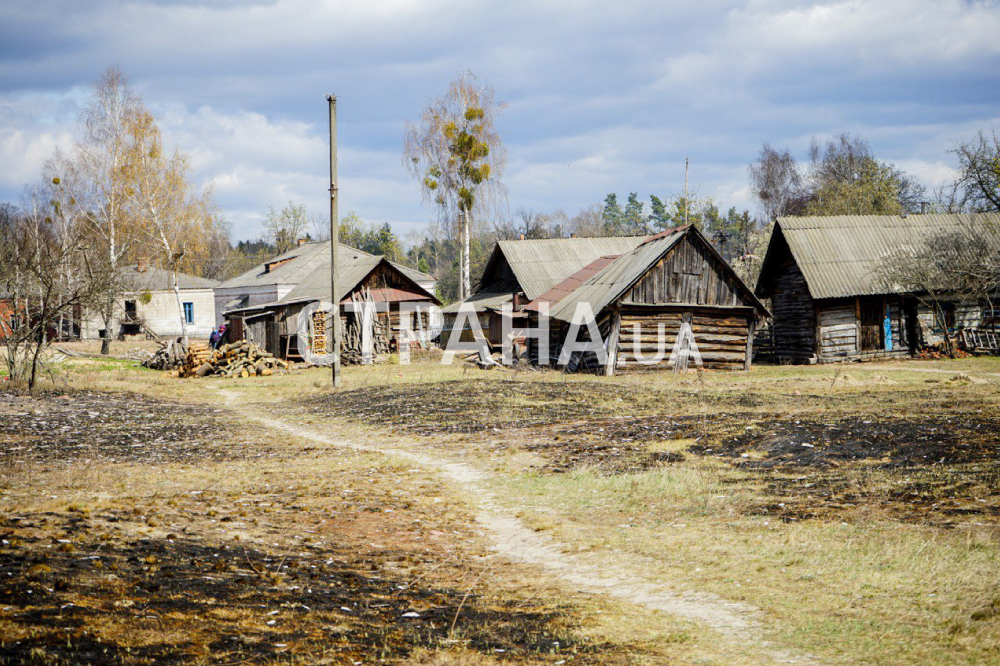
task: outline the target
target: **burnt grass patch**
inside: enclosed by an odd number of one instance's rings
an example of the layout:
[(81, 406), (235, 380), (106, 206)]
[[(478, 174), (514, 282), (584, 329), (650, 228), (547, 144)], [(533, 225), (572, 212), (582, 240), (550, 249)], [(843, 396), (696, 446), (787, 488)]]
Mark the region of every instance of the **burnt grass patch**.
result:
[(371, 387), (341, 392), (328, 397), (313, 397), (299, 401), (297, 408), (303, 412), (348, 418), (362, 422), (386, 424), (420, 435), (467, 434), (547, 425), (561, 420), (604, 416), (615, 403), (635, 413), (634, 390), (624, 386), (547, 382), (453, 380), (433, 384)]
[[(859, 415), (853, 418), (777, 417), (762, 419), (757, 415), (722, 413), (707, 417), (647, 417), (594, 420), (588, 423), (555, 425), (548, 433), (531, 436), (523, 446), (546, 457), (548, 471), (561, 472), (583, 465), (596, 466), (608, 473), (641, 471), (683, 461), (687, 455), (720, 460), (746, 474), (737, 483), (761, 483), (768, 498), (748, 508), (751, 512), (793, 520), (848, 514), (873, 508), (888, 516), (906, 521), (952, 526), (963, 517), (1000, 518), (1000, 419), (950, 412), (905, 418), (897, 415)], [(692, 440), (682, 451), (656, 452), (648, 450), (649, 442)]]
[[(948, 526), (965, 517), (1000, 518), (1000, 418), (992, 407), (976, 400), (930, 390), (907, 394), (905, 407), (895, 411), (884, 395), (861, 391), (852, 395), (756, 395), (743, 390), (703, 395), (694, 389), (666, 392), (629, 386), (575, 382), (480, 382), (461, 380), (425, 386), (398, 386), (361, 389), (340, 393), (330, 400), (297, 404), (302, 412), (357, 419), (424, 436), (476, 436), (492, 450), (526, 449), (542, 456), (541, 472), (560, 473), (587, 466), (609, 474), (640, 472), (682, 462), (689, 457), (713, 458), (744, 472), (745, 481), (762, 485), (768, 496), (749, 511), (791, 520), (828, 516), (840, 518), (872, 506), (895, 519)], [(673, 440), (693, 440), (683, 450), (657, 451), (649, 444)], [(770, 415), (762, 414), (758, 408), (765, 402), (786, 401)], [(808, 408), (820, 404), (829, 414)], [(870, 407), (885, 404), (878, 412)]]
[(10, 465), (21, 463), (74, 463), (84, 460), (97, 463), (134, 462), (140, 463), (193, 462), (208, 459), (225, 459), (248, 453), (241, 442), (233, 442), (234, 425), (225, 411), (207, 406), (167, 402), (138, 394), (74, 391), (66, 393), (41, 393), (31, 397), (0, 391), (0, 436), (2, 461)]
[(130, 520), (127, 514), (72, 515), (49, 513), (4, 518), (0, 529), (0, 664), (98, 664), (271, 663), (278, 662), (367, 663), (402, 659), (420, 647), (430, 649), (457, 646), (513, 661), (523, 658), (561, 660), (571, 657), (576, 664), (597, 662), (609, 646), (579, 643), (572, 637), (572, 608), (559, 604), (488, 599), (462, 588), (438, 586), (420, 578), (404, 579), (382, 566), (413, 553), (320, 547), (299, 548), (295, 553), (234, 544), (209, 543), (174, 533), (161, 538), (126, 538), (108, 531), (106, 523)]

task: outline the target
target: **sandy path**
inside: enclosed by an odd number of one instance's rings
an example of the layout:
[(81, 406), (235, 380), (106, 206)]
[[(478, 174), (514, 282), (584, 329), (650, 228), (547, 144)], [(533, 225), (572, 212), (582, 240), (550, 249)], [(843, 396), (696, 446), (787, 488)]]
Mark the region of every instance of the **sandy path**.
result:
[[(487, 474), (466, 463), (446, 460), (410, 449), (374, 446), (331, 436), (278, 419), (241, 410), (242, 414), (272, 429), (286, 432), (297, 437), (332, 446), (401, 457), (423, 468), (436, 471), (463, 490), (463, 496), (475, 498), (476, 522), (486, 533), (493, 550), (511, 560), (537, 566), (583, 592), (609, 596), (706, 625), (733, 642), (755, 648), (772, 663), (791, 664), (816, 664), (812, 658), (776, 649), (763, 639), (758, 610), (746, 604), (727, 600), (711, 593), (695, 592), (680, 592), (646, 580), (634, 572), (599, 567), (579, 555), (569, 554), (551, 537), (537, 533), (499, 505), (494, 494), (486, 487)], [(222, 394), (231, 408), (237, 408), (238, 393), (222, 390)]]
[[(954, 376), (963, 374), (973, 376), (1000, 377), (1000, 373), (989, 372), (976, 370), (946, 369), (938, 368), (921, 368), (909, 366), (905, 367), (901, 367), (889, 365), (879, 365), (874, 363), (866, 367), (854, 366), (859, 370), (900, 371), (924, 373), (937, 374), (946, 374)], [(852, 366), (843, 366), (846, 368)]]

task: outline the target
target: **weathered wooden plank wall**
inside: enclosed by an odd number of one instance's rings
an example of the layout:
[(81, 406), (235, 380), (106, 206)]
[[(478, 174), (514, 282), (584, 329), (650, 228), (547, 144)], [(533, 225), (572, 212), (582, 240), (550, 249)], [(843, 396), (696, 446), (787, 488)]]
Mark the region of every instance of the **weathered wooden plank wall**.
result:
[(689, 236), (685, 238), (648, 271), (624, 296), (623, 301), (641, 303), (686, 303), (702, 305), (719, 305), (728, 306), (745, 305), (740, 289), (734, 280), (727, 276), (723, 266), (704, 248), (692, 241)]
[(851, 299), (817, 306), (820, 347), (820, 355), (828, 358), (837, 357), (845, 357), (855, 354), (858, 349), (858, 331), (854, 299)]
[(774, 278), (771, 297), (772, 301), (774, 353), (779, 360), (806, 361), (816, 357), (816, 312), (803, 275), (789, 253), (784, 258)]
[(891, 352), (905, 353), (908, 349), (908, 342), (905, 338), (905, 325), (899, 296), (879, 297), (867, 297), (817, 301), (819, 353), (820, 360), (826, 362), (830, 361), (859, 359), (871, 356), (876, 352), (886, 352), (883, 344), (874, 349), (864, 349), (858, 337), (859, 331), (858, 312), (865, 306), (876, 308), (880, 314), (878, 326), (881, 333), (882, 320), (885, 306), (889, 308), (892, 347)]

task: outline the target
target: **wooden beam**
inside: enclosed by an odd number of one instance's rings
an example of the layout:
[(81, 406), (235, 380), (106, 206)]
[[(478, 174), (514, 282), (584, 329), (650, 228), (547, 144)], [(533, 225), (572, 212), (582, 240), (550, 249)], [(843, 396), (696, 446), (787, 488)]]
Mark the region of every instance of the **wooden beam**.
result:
[(702, 305), (687, 303), (657, 303), (653, 304), (629, 301), (623, 301), (621, 304), (622, 308), (643, 310), (641, 309), (661, 310), (667, 312), (677, 312), (681, 313), (688, 312), (706, 312), (723, 311), (732, 315), (752, 313), (757, 310), (752, 306), (712, 305)]
[(621, 323), (620, 311), (616, 307), (611, 314), (611, 325), (608, 339), (607, 358), (607, 362), (603, 373), (607, 376), (613, 376), (615, 372), (615, 368), (617, 364), (618, 349)]
[(856, 337), (855, 352), (860, 353), (861, 351), (862, 339), (861, 319), (860, 312), (860, 298), (855, 295), (855, 317)]

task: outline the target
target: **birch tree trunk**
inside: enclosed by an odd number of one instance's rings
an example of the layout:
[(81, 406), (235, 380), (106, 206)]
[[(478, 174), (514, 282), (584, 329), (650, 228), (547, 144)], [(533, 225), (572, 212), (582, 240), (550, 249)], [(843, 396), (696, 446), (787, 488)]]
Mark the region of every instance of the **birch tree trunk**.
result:
[(175, 299), (179, 310), (183, 344), (186, 349), (189, 345), (188, 337), (186, 317), (181, 299), (176, 267), (176, 262), (174, 262), (171, 269)]
[[(107, 228), (107, 236), (109, 251), (109, 270), (113, 275), (111, 284), (117, 284), (118, 264), (117, 229), (114, 216), (109, 216)], [(114, 301), (114, 289), (111, 289), (102, 315), (104, 326), (104, 333), (102, 337), (101, 354), (106, 355), (110, 354), (111, 332), (111, 324), (113, 319)], [(117, 168), (117, 158), (115, 164)]]
[(462, 224), (462, 246), (463, 250), (461, 268), (462, 299), (466, 298), (471, 295), (470, 256), (470, 223), (469, 219), (470, 213), (467, 209), (464, 213)]

